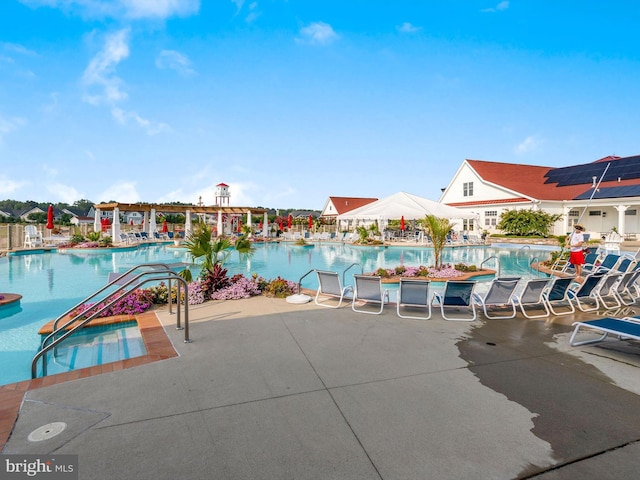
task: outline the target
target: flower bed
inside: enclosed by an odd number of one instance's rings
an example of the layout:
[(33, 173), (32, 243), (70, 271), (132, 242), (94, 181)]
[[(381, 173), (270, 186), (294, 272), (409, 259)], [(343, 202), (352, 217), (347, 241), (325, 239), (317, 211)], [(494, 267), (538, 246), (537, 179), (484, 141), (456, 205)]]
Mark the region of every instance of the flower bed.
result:
[(494, 270), (478, 270), (474, 265), (470, 266), (463, 264), (458, 264), (454, 265), (444, 265), (440, 270), (433, 267), (417, 266), (419, 267), (401, 265), (393, 269), (378, 269), (370, 275), (376, 275), (382, 277), (383, 283), (398, 283), (401, 278), (417, 278), (426, 279), (434, 281), (445, 281), (450, 279), (465, 280), (478, 276), (489, 275), (495, 274)]

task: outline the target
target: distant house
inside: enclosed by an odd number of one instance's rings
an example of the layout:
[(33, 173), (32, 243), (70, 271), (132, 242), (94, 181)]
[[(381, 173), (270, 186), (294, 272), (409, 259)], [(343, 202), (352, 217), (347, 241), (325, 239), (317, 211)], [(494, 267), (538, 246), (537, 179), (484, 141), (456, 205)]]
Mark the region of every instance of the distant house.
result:
[(31, 222), (31, 220), (27, 217), (31, 214), (38, 213), (42, 213), (42, 214), (46, 213), (46, 212), (38, 207), (32, 207), (25, 211), (21, 212), (18, 216), (20, 219), (26, 222)]
[(562, 215), (562, 219), (555, 224), (552, 234), (558, 235), (567, 233), (578, 220), (585, 225), (587, 231), (603, 234), (609, 232), (614, 228), (622, 235), (640, 233), (640, 156), (625, 157), (609, 156), (593, 162), (558, 168), (465, 159), (439, 200), (442, 203), (467, 210), (476, 214), (476, 218), (463, 226), (465, 230), (481, 229), (494, 233), (502, 213), (507, 210), (520, 209), (542, 210), (548, 213)]
[(326, 220), (335, 220), (338, 215), (343, 214), (355, 209), (371, 203), (377, 201), (377, 198), (340, 197), (330, 196), (321, 212), (320, 217)]
[(94, 217), (83, 216), (73, 215), (71, 219), (70, 218), (70, 223), (77, 226), (82, 225), (93, 225), (94, 221)]
[(10, 218), (8, 217), (12, 217), (12, 214), (8, 212), (1, 210), (0, 211), (0, 216)]

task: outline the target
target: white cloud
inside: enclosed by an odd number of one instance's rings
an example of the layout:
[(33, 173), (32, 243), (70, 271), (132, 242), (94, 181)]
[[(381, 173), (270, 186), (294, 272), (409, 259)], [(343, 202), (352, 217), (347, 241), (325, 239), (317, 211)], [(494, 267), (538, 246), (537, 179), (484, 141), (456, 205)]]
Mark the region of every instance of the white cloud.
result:
[(108, 199), (116, 199), (122, 203), (134, 203), (140, 201), (140, 196), (137, 191), (135, 182), (120, 182), (111, 186), (102, 192), (99, 196), (99, 198)]
[(6, 42), (0, 42), (2, 49), (8, 52), (12, 52), (28, 56), (37, 56), (37, 53), (33, 51), (28, 49), (22, 45)]
[(100, 91), (95, 94), (85, 94), (84, 100), (89, 103), (95, 105), (102, 103), (107, 103), (111, 104), (125, 99), (128, 95), (121, 90), (121, 79), (115, 75), (115, 69), (118, 64), (129, 56), (128, 38), (129, 34), (129, 29), (122, 29), (112, 34), (107, 37), (103, 49), (91, 60), (82, 77), (82, 81), (88, 88), (97, 87)]
[(405, 22), (400, 25), (397, 28), (398, 31), (404, 33), (415, 33), (421, 30), (421, 27), (417, 27), (408, 22)]
[(185, 55), (173, 50), (162, 50), (156, 59), (155, 63), (157, 68), (162, 69), (171, 69), (186, 77), (195, 74), (195, 70), (191, 68), (191, 63), (188, 57)]
[(481, 12), (488, 13), (507, 10), (509, 7), (509, 1), (505, 0), (500, 2), (494, 7), (486, 8), (481, 10)]
[(200, 0), (19, 0), (32, 8), (47, 7), (59, 9), (68, 14), (74, 14), (86, 18), (103, 18), (107, 17), (116, 18), (143, 19), (165, 19), (175, 15), (180, 16), (186, 16), (198, 13), (200, 5)]
[(2, 143), (5, 136), (17, 130), (22, 127), (27, 123), (25, 119), (19, 117), (5, 118), (0, 115), (0, 143)]
[(187, 16), (198, 13), (200, 5), (200, 0), (120, 0), (126, 9), (126, 15), (130, 18), (167, 18), (174, 15), (183, 16)]
[(114, 106), (111, 111), (112, 115), (117, 122), (124, 126), (128, 125), (132, 123), (144, 129), (148, 135), (155, 135), (161, 133), (170, 131), (171, 129), (167, 124), (160, 122), (154, 122), (144, 118), (133, 112), (128, 112)]
[(534, 136), (529, 136), (514, 148), (514, 153), (519, 155), (528, 153), (537, 149), (541, 142)]
[(53, 196), (52, 200), (55, 199), (65, 203), (72, 204), (79, 199), (85, 198), (85, 194), (79, 191), (71, 186), (60, 183), (56, 183), (52, 184), (47, 184), (46, 189)]
[(0, 175), (0, 195), (4, 197), (9, 196), (27, 184), (26, 182), (22, 182), (10, 179), (5, 175)]
[(314, 22), (300, 29), (301, 40), (313, 44), (325, 45), (330, 43), (339, 38), (339, 36), (328, 23), (320, 22)]

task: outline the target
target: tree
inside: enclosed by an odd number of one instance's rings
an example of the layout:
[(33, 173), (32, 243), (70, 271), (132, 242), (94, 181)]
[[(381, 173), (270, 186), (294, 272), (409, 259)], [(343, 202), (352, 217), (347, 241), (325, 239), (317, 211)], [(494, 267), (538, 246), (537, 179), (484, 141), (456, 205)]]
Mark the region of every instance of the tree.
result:
[(516, 209), (502, 212), (497, 228), (508, 234), (519, 236), (540, 236), (547, 237), (551, 228), (555, 222), (561, 219), (563, 215), (557, 214), (550, 214), (543, 211), (530, 209), (526, 210), (514, 210)]
[(431, 238), (433, 245), (435, 261), (435, 269), (442, 269), (442, 252), (447, 241), (447, 236), (454, 226), (449, 219), (437, 217), (433, 215), (426, 215), (425, 218), (421, 222), (424, 227)]

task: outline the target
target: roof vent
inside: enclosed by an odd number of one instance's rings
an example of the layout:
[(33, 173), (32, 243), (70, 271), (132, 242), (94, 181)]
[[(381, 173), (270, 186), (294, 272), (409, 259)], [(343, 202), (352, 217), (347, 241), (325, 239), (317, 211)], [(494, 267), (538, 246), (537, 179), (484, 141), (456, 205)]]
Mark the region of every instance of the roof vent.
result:
[(593, 176), (592, 179), (592, 187), (596, 188), (596, 184), (597, 176)]

